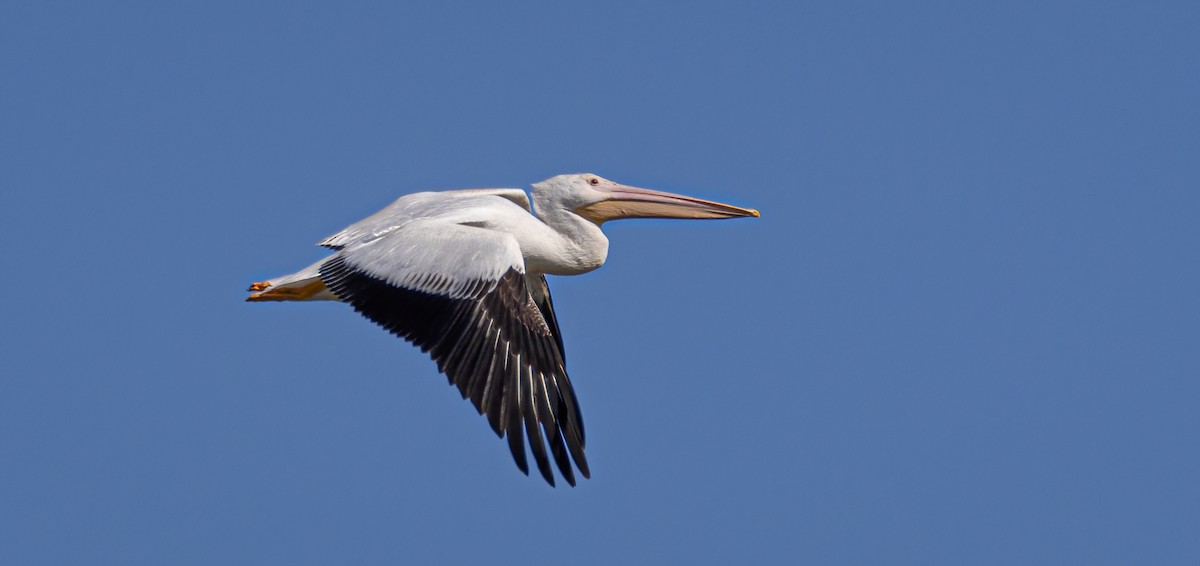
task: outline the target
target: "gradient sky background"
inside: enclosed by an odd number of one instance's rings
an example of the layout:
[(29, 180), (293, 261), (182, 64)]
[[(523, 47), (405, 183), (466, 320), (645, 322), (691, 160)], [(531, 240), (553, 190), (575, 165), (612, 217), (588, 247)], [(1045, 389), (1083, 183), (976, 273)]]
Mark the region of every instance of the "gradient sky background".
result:
[[(65, 3), (9, 1), (0, 10), (0, 177), (8, 295), (0, 308), (0, 564), (305, 564), (430, 563), (1197, 564), (1200, 554), (1200, 12), (1195, 2), (839, 3), (375, 3), (330, 7), (307, 3)], [(582, 170), (628, 183), (760, 208), (762, 219), (719, 222), (628, 221), (609, 225), (610, 262), (594, 274), (551, 281), (586, 422), (593, 479), (571, 490), (519, 475), (505, 447), (424, 356), (338, 304), (244, 304), (247, 283), (294, 270), (323, 255), (313, 243), (409, 191), (528, 184), (556, 174)]]

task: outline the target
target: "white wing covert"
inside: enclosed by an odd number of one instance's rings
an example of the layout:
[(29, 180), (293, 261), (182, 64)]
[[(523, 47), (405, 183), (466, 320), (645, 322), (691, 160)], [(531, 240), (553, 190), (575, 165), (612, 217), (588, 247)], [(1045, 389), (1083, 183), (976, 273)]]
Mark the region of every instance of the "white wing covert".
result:
[(412, 193), (401, 197), (383, 209), (347, 227), (341, 231), (320, 241), (317, 245), (334, 249), (339, 249), (358, 243), (362, 243), (382, 237), (411, 221), (422, 219), (443, 219), (450, 218), (457, 212), (470, 209), (472, 197), (496, 196), (508, 200), (521, 207), (527, 212), (531, 210), (529, 199), (522, 189), (464, 189), (460, 190)]

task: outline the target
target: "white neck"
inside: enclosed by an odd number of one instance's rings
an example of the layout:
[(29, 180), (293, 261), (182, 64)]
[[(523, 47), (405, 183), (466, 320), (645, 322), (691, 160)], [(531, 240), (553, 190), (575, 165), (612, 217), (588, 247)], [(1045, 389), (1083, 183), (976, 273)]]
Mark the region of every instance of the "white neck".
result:
[(538, 217), (548, 228), (542, 236), (540, 245), (536, 245), (535, 253), (526, 255), (527, 271), (559, 275), (576, 275), (597, 269), (606, 261), (609, 242), (599, 226), (570, 211), (546, 202), (535, 192), (533, 196), (533, 207)]

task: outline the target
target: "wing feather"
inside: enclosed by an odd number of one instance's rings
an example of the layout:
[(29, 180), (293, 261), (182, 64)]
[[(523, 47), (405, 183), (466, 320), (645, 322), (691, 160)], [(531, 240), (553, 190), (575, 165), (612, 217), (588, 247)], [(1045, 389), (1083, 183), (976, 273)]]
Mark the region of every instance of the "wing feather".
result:
[[(590, 476), (584, 452), (583, 428), (576, 397), (564, 367), (561, 340), (545, 278), (526, 275), (519, 247), (511, 235), (478, 227), (415, 221), (366, 244), (343, 248), (321, 266), (319, 275), (332, 292), (370, 320), (428, 352), (443, 373), (487, 420), (498, 436), (506, 437), (514, 460), (523, 473), (529, 474), (526, 443), (542, 476), (553, 486), (555, 482), (551, 458), (569, 485), (575, 485), (572, 462), (584, 478)], [(465, 252), (478, 260), (469, 266), (458, 260)]]
[(524, 190), (513, 188), (471, 189), (413, 193), (402, 196), (388, 206), (326, 238), (316, 245), (338, 250), (384, 237), (410, 222), (431, 218), (448, 218), (467, 209), (475, 203), (494, 204), (497, 196), (527, 211), (531, 210), (529, 199)]

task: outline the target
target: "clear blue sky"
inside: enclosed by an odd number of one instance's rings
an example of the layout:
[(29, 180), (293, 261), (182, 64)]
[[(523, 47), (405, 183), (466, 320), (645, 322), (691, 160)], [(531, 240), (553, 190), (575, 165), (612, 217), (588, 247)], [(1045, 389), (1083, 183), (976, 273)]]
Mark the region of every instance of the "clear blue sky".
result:
[[(839, 3), (377, 3), (335, 7), (304, 3), (60, 3), (13, 1), (0, 8), (0, 180), (8, 294), (0, 310), (0, 564), (625, 564), (1197, 564), (1200, 558), (1200, 13), (1195, 2)], [(762, 209), (762, 219), (719, 222), (626, 221), (609, 225), (610, 264), (587, 276), (552, 280), (572, 373), (586, 418), (593, 479), (571, 490), (519, 475), (504, 446), (422, 354), (337, 304), (244, 304), (247, 283), (300, 268), (323, 254), (311, 244), (412, 190), (529, 184), (558, 173), (582, 172)]]

